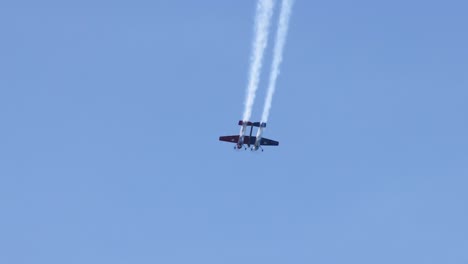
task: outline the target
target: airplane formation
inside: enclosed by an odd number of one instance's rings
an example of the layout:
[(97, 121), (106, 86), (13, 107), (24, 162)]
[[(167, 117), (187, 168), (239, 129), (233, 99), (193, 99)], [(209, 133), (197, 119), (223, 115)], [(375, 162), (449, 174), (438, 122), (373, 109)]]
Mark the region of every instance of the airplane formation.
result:
[[(270, 110), (278, 76), (280, 71), (280, 66), (288, 29), (288, 25), (292, 7), (294, 0), (281, 0), (281, 5), (278, 19), (278, 23), (273, 51), (272, 65), (268, 85), (261, 122), (250, 122), (256, 92), (259, 85), (260, 75), (265, 48), (267, 47), (269, 28), (276, 0), (257, 0), (257, 6), (254, 29), (254, 36), (252, 44), (252, 51), (250, 63), (248, 83), (246, 93), (246, 99), (244, 105), (244, 114), (242, 120), (237, 124), (241, 127), (239, 135), (221, 136), (218, 140), (236, 144), (233, 148), (238, 150), (244, 148), (246, 151), (249, 147), (252, 151), (263, 150), (262, 146), (278, 146), (280, 142), (262, 137), (268, 119)], [(252, 135), (254, 127), (258, 128), (256, 136)], [(250, 134), (246, 135), (248, 127), (250, 127)]]
[[(263, 151), (262, 146), (278, 146), (279, 142), (262, 137), (263, 130), (266, 126), (266, 123), (262, 122), (253, 122), (240, 120), (238, 123), (239, 126), (241, 126), (240, 134), (238, 135), (223, 136), (219, 137), (219, 140), (224, 142), (235, 143), (234, 149), (241, 149), (243, 146), (246, 151), (249, 147), (252, 151), (256, 151), (260, 149)], [(258, 127), (257, 134), (256, 136), (252, 136), (253, 131), (253, 127)], [(250, 135), (245, 135), (247, 127), (250, 127)]]

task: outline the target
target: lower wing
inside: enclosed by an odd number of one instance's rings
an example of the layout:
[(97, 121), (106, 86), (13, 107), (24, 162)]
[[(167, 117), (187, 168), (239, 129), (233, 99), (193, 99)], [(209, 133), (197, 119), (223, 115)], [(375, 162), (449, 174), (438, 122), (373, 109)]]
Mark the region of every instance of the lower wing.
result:
[(260, 145), (267, 146), (278, 146), (279, 144), (279, 142), (277, 141), (272, 140), (265, 138), (261, 138), (261, 140)]
[[(239, 135), (233, 135), (231, 136), (223, 136), (219, 137), (219, 140), (231, 143), (236, 143), (236, 145), (239, 141)], [(256, 137), (252, 136), (253, 137), (248, 136), (244, 136), (244, 144), (248, 144), (252, 145), (256, 143), (255, 142)]]
[(219, 140), (222, 141), (233, 143), (238, 143), (239, 139), (239, 135), (234, 135), (232, 136), (223, 136), (219, 137)]

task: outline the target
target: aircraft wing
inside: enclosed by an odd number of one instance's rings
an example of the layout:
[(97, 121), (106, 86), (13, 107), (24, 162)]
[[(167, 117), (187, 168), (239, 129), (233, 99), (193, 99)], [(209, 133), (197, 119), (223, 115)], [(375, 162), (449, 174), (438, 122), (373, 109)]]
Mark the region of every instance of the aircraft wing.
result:
[[(222, 136), (218, 138), (220, 139), (218, 140), (232, 143), (236, 143), (237, 144), (239, 140), (239, 135), (234, 135), (230, 136)], [(256, 138), (255, 136), (249, 137), (251, 136), (244, 136), (244, 144), (249, 144), (250, 141), (250, 145), (256, 144), (255, 143)]]
[(232, 136), (223, 136), (219, 137), (219, 140), (222, 141), (234, 143), (238, 143), (239, 139), (239, 135), (234, 135)]
[(261, 140), (260, 145), (269, 146), (278, 146), (279, 144), (279, 142), (277, 141), (272, 140), (265, 138), (261, 138)]

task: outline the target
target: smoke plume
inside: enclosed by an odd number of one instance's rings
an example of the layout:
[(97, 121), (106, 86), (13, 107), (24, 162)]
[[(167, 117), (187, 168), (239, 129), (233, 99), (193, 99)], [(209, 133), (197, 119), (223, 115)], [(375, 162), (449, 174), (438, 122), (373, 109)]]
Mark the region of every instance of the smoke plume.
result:
[(244, 114), (242, 119), (246, 121), (250, 120), (256, 92), (258, 87), (260, 74), (262, 66), (262, 62), (265, 48), (267, 47), (269, 28), (274, 5), (274, 0), (258, 0), (256, 13), (254, 35), (252, 46), (252, 52), (250, 60), (250, 67), (246, 94)]
[(278, 23), (278, 27), (275, 40), (275, 44), (273, 52), (273, 57), (267, 92), (261, 122), (268, 122), (269, 113), (271, 108), (273, 96), (275, 91), (277, 78), (280, 72), (280, 65), (282, 61), (283, 51), (287, 35), (289, 20), (293, 3), (293, 0), (282, 0), (280, 15)]

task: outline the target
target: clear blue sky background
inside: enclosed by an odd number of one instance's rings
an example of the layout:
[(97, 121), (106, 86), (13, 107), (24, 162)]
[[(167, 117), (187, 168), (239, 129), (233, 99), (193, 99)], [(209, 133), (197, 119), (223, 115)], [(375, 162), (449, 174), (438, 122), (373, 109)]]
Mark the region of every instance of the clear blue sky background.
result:
[[(242, 116), (256, 1), (83, 1), (2, 1), (0, 11), (0, 263), (16, 264), (31, 263), (233, 263), (468, 263), (468, 34), (468, 2), (460, 0), (326, 1), (296, 0), (278, 86), (265, 136), (280, 141), (280, 146), (258, 153), (232, 151), (232, 145), (217, 141), (220, 135), (238, 134), (237, 120)], [(266, 83), (264, 73), (253, 116), (260, 118)], [(264, 67), (266, 74), (271, 60), (271, 41)]]

